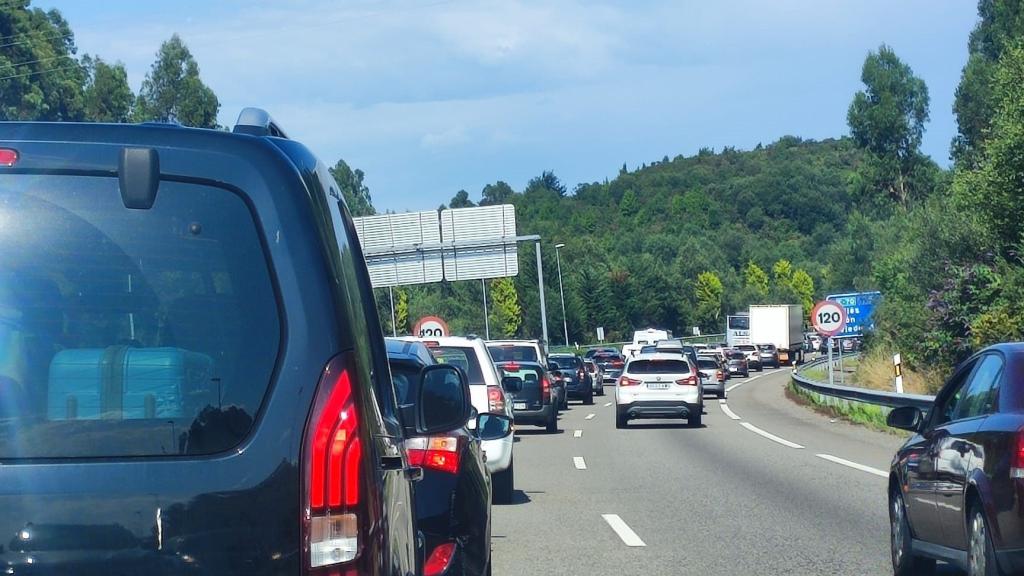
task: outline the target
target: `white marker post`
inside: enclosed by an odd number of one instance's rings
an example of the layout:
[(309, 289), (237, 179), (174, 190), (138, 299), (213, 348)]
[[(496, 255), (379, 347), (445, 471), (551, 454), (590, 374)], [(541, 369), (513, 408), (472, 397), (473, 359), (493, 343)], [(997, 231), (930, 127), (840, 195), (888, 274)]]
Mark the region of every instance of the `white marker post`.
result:
[(898, 353), (893, 356), (895, 383), (895, 389), (898, 394), (904, 394), (903, 383), (903, 379), (901, 365), (901, 355)]

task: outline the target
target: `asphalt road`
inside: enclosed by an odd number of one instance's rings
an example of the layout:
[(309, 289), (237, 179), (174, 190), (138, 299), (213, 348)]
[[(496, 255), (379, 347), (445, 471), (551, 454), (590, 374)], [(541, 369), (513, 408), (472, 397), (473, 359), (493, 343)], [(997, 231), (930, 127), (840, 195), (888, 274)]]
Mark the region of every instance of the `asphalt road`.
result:
[[(768, 370), (749, 379), (733, 378), (727, 404), (707, 397), (703, 428), (690, 429), (680, 420), (631, 420), (629, 430), (614, 429), (613, 385), (589, 407), (574, 401), (560, 419), (561, 433), (550, 435), (529, 425), (518, 429), (515, 453), (516, 503), (493, 507), (493, 566), (495, 574), (533, 575), (734, 574), (852, 575), (890, 574), (885, 470), (901, 438), (828, 418), (789, 401), (783, 393), (790, 372)], [(939, 574), (957, 574), (946, 566)]]

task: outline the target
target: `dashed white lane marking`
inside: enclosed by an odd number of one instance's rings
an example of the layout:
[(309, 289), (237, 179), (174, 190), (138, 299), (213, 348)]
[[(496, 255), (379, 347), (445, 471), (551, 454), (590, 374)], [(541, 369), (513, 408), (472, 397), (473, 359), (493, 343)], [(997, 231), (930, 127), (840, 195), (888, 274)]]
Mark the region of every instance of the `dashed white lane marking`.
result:
[(865, 472), (884, 478), (888, 478), (889, 474), (882, 470), (847, 460), (827, 454), (816, 454), (817, 457), (842, 465)]
[(582, 430), (578, 429), (576, 430), (574, 430), (574, 438), (580, 438), (582, 435)]
[(595, 414), (593, 413), (589, 413), (585, 418), (586, 420), (590, 420), (594, 418), (595, 416)]
[(741, 418), (732, 411), (725, 402), (726, 401), (722, 400), (719, 405), (724, 414), (733, 420), (740, 420)]
[(635, 547), (645, 547), (646, 545), (640, 537), (616, 514), (602, 514), (602, 517), (620, 538), (626, 546)]
[(613, 403), (611, 402), (609, 402), (604, 404), (604, 407), (608, 407), (612, 406)]
[(755, 426), (747, 422), (741, 422), (741, 425), (751, 431), (763, 437), (788, 447), (798, 449), (803, 449), (803, 446), (774, 435)]
[(586, 470), (587, 468), (584, 458), (579, 456), (574, 456), (573, 461), (574, 465), (577, 470)]

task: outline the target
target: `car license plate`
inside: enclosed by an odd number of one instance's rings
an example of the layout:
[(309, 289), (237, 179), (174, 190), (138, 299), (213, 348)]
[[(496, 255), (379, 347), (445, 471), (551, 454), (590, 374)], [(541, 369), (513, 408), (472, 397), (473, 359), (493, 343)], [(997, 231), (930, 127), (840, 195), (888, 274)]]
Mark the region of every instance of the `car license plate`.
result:
[(527, 404), (524, 402), (516, 402), (512, 407), (516, 410), (523, 410), (527, 409)]
[(667, 390), (670, 385), (666, 382), (657, 382), (653, 383), (648, 383), (647, 385), (648, 389), (657, 390)]

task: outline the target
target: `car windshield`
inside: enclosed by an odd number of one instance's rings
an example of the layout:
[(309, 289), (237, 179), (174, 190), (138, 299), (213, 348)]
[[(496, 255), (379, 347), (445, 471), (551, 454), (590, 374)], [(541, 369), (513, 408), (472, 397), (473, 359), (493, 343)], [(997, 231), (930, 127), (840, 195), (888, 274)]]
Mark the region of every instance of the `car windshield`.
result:
[(526, 345), (489, 345), (487, 348), (494, 362), (537, 362), (538, 360), (536, 349), (534, 346)]
[(630, 362), (625, 371), (631, 374), (680, 374), (689, 373), (689, 365), (686, 361), (671, 359), (638, 359)]

